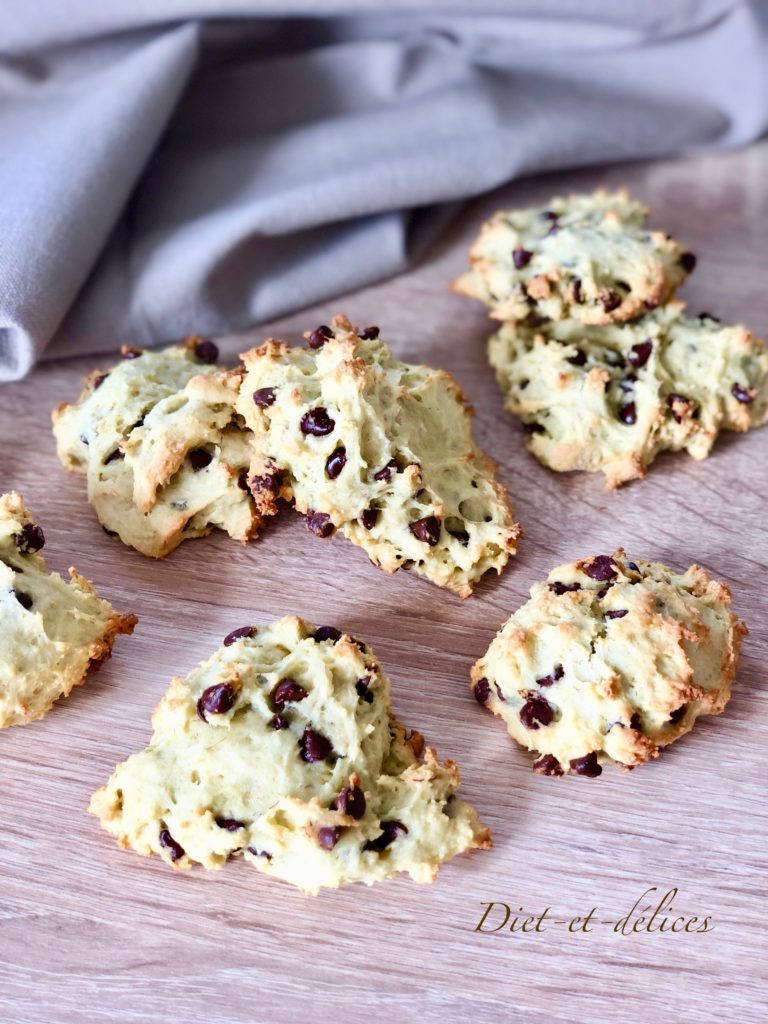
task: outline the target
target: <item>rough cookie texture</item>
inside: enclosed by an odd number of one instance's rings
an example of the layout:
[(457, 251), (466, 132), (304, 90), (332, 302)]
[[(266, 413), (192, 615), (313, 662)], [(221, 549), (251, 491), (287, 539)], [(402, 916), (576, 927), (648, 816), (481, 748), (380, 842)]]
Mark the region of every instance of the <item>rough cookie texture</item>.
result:
[(47, 574), (43, 556), (39, 553), (45, 542), (43, 530), (32, 518), (20, 494), (12, 492), (0, 496), (0, 719), (0, 727), (29, 723), (42, 717), (60, 697), (68, 695), (74, 686), (85, 682), (89, 668), (96, 668), (110, 656), (115, 637), (121, 633), (131, 634), (137, 621), (134, 615), (117, 613), (108, 602), (99, 598), (91, 583), (71, 568), (69, 584), (56, 573)]
[(367, 552), (373, 562), (389, 573), (405, 566), (466, 597), (475, 583), (489, 568), (501, 572), (520, 535), (503, 487), (493, 478), (494, 467), (472, 439), (470, 410), (456, 380), (448, 373), (397, 361), (378, 336), (378, 328), (368, 328), (358, 334), (345, 317), (336, 317), (331, 328), (324, 326), (309, 334), (309, 348), (291, 348), (274, 340), (243, 355), (247, 370), (237, 408), (252, 430), (260, 465), (250, 483), (262, 515), (275, 514), (278, 498), (294, 501), (312, 533), (327, 538), (337, 529)]
[(88, 376), (83, 393), (75, 404), (62, 404), (52, 413), (59, 457), (66, 468), (87, 474), (89, 499), (105, 529), (144, 554), (159, 558), (168, 554), (185, 539), (204, 535), (217, 526), (234, 538), (245, 541), (254, 535), (262, 522), (246, 486), (252, 454), (247, 431), (233, 408), (243, 370), (224, 371), (212, 364), (218, 355), (214, 343), (193, 337), (184, 344), (156, 352), (123, 348), (123, 361), (109, 372), (95, 371)]
[(666, 301), (695, 265), (695, 257), (664, 233), (646, 229), (648, 210), (622, 190), (614, 193), (599, 190), (591, 194), (552, 198), (546, 207), (500, 212), (484, 224), (470, 252), (471, 270), (454, 282), (455, 291), (480, 300), (489, 307), (491, 316), (500, 320), (520, 320), (532, 313), (556, 320), (570, 317), (588, 325), (627, 321)]
[(288, 881), (308, 893), (354, 881), (370, 883), (403, 871), (419, 882), (433, 881), (441, 862), (468, 849), (491, 847), (489, 835), (470, 806), (456, 796), (459, 770), (451, 760), (441, 766), (431, 748), (422, 753), (423, 737), (406, 731), (390, 714), (390, 683), (365, 644), (331, 627), (315, 628), (295, 617), (286, 617), (268, 626), (238, 628), (224, 639), (224, 646), (185, 679), (176, 678), (154, 713), (151, 745), (118, 766), (108, 784), (93, 796), (90, 809), (119, 841), (143, 854), (156, 853), (177, 869), (199, 863), (209, 869), (221, 868), (229, 857), (242, 856), (264, 874)]
[(477, 700), (505, 721), (510, 735), (528, 749), (537, 751), (534, 769), (545, 775), (579, 774), (594, 777), (602, 773), (602, 763), (614, 761), (629, 769), (659, 755), (660, 749), (690, 731), (699, 715), (722, 713), (729, 699), (745, 626), (730, 612), (731, 594), (725, 585), (711, 579), (703, 568), (694, 565), (681, 575), (661, 564), (629, 560), (621, 548), (613, 556), (599, 555), (553, 569), (546, 582), (533, 585), (530, 600), (514, 613), (473, 668), (471, 686)]
[(489, 341), (489, 358), (505, 397), (505, 405), (527, 425), (529, 450), (545, 465), (553, 469), (603, 471), (610, 489), (645, 474), (648, 466), (661, 450), (687, 450), (695, 459), (705, 459), (721, 429), (744, 431), (768, 421), (768, 355), (765, 344), (742, 326), (724, 326), (706, 313), (697, 318), (685, 317), (683, 304), (670, 302), (631, 324), (587, 327), (571, 319), (534, 327), (524, 323), (503, 325)]

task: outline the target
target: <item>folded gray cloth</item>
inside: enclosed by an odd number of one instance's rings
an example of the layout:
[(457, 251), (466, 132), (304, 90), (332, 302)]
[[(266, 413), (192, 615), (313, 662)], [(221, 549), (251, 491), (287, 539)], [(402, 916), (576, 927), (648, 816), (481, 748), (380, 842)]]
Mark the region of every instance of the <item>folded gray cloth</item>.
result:
[(768, 18), (761, 0), (493, 0), (471, 3), (286, 1), (270, 4), (244, 0), (28, 0), (0, 0), (0, 381), (23, 376), (49, 341), (55, 354), (114, 349), (121, 344), (155, 344), (193, 332), (232, 332), (403, 270), (440, 225), (450, 204), (532, 171), (746, 143), (768, 127)]

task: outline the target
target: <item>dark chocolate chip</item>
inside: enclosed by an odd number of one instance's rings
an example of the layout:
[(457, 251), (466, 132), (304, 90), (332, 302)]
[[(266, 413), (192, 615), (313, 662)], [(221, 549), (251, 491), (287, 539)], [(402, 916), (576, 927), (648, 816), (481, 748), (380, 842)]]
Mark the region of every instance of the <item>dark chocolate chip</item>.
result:
[(457, 529), (447, 529), (448, 534), (458, 541), (462, 546), (467, 547), (470, 539), (469, 531)]
[(302, 759), (308, 763), (312, 763), (325, 760), (333, 751), (332, 743), (324, 736), (311, 728), (306, 727), (299, 742), (300, 750)]
[(272, 860), (272, 855), (266, 851), (256, 849), (255, 847), (249, 846), (246, 850), (254, 856), (265, 858), (268, 862)]
[(324, 436), (329, 434), (335, 429), (335, 422), (329, 415), (325, 407), (318, 406), (305, 413), (300, 422), (300, 429), (305, 435), (320, 436)]
[(580, 583), (576, 582), (570, 584), (566, 584), (558, 581), (549, 584), (549, 588), (555, 595), (560, 596), (567, 592), (575, 592), (581, 589)]
[(317, 840), (320, 847), (325, 850), (330, 851), (335, 847), (341, 835), (342, 831), (342, 827), (324, 826), (319, 829), (317, 833)]
[(20, 605), (27, 610), (31, 609), (33, 605), (33, 599), (29, 594), (14, 589), (13, 593)]
[(438, 544), (440, 537), (440, 522), (438, 518), (433, 515), (429, 515), (409, 524), (409, 528), (411, 532), (416, 538), (432, 547)]
[(696, 256), (691, 252), (683, 252), (679, 259), (680, 264), (686, 272), (691, 273), (695, 268), (697, 260)]
[(641, 716), (638, 712), (634, 712), (630, 719), (630, 728), (636, 731), (642, 731), (642, 720)]
[(554, 717), (554, 711), (551, 705), (543, 697), (531, 697), (526, 702), (521, 709), (519, 717), (524, 726), (530, 730), (538, 730), (541, 725), (547, 726), (551, 723)]
[(530, 261), (533, 255), (533, 253), (521, 247), (513, 249), (512, 256), (514, 265), (517, 270), (522, 270)]
[(359, 821), (364, 815), (366, 810), (366, 802), (364, 794), (360, 787), (356, 786), (352, 787), (346, 787), (340, 791), (336, 798), (331, 802), (331, 807), (346, 815), (347, 815)]
[(533, 765), (533, 770), (538, 773), (547, 776), (563, 776), (563, 770), (557, 758), (550, 754), (541, 756)]
[(335, 627), (326, 625), (318, 627), (314, 635), (314, 640), (319, 643), (329, 640), (332, 640), (334, 644), (341, 638), (342, 634), (340, 630)]
[(650, 338), (632, 346), (627, 357), (631, 365), (637, 368), (643, 367), (647, 362), (653, 350), (653, 343)]
[(251, 626), (244, 626), (236, 629), (227, 634), (224, 638), (223, 645), (227, 647), (232, 645), (237, 640), (243, 638), (249, 638), (253, 636), (255, 631), (255, 628)]
[(628, 609), (621, 609), (617, 610), (609, 610), (605, 612), (606, 618), (614, 619), (623, 617), (628, 614)]
[(327, 459), (325, 465), (325, 473), (329, 479), (334, 480), (338, 477), (345, 465), (347, 460), (346, 450), (344, 446), (339, 446), (334, 451)]
[(282, 486), (283, 478), (281, 471), (276, 470), (262, 475), (254, 475), (250, 480), (249, 486), (252, 494), (255, 495), (262, 492), (277, 494)]
[(268, 723), (270, 728), (277, 731), (289, 728), (289, 722), (287, 718), (278, 714), (272, 717)]
[(244, 471), (239, 475), (238, 480), (238, 486), (241, 490), (245, 491), (249, 491), (249, 486), (248, 481), (247, 472)]
[(633, 374), (630, 374), (620, 380), (619, 385), (622, 391), (627, 392), (631, 391), (637, 381), (637, 376)]
[(732, 394), (740, 403), (749, 404), (754, 400), (757, 395), (757, 389), (745, 387), (739, 384), (734, 384), (731, 390)]
[(233, 818), (219, 817), (215, 818), (216, 825), (220, 828), (231, 832), (238, 831), (246, 827), (244, 823)]
[(328, 325), (321, 325), (313, 330), (309, 336), (308, 343), (310, 348), (315, 349), (321, 348), (325, 343), (325, 341), (333, 337), (333, 331)]
[(274, 404), (276, 397), (275, 387), (264, 387), (254, 391), (252, 397), (255, 404), (261, 408), (267, 408)]
[(24, 524), (20, 532), (14, 536), (14, 540), (21, 553), (27, 553), (39, 551), (45, 545), (45, 537), (42, 529), (39, 525), (29, 522)]
[(567, 357), (566, 361), (570, 364), (576, 366), (584, 366), (587, 360), (587, 356), (583, 349), (577, 347), (574, 356)]
[[(683, 415), (690, 415), (696, 408), (696, 402), (692, 399), (686, 396), (676, 393), (670, 393), (667, 398), (667, 404), (671, 411), (673, 418), (678, 423), (682, 423)], [(684, 408), (680, 413), (675, 409), (676, 404), (678, 406), (682, 405)]]
[(223, 714), (230, 710), (234, 705), (236, 698), (235, 692), (231, 685), (227, 683), (213, 685), (204, 690), (197, 702), (197, 710), (200, 717), (203, 721), (207, 721), (207, 714)]
[(627, 567), (631, 570), (635, 572), (640, 572), (640, 571), (636, 563), (631, 561), (627, 561)]
[(536, 684), (541, 687), (547, 687), (552, 685), (563, 677), (564, 671), (562, 664), (557, 664), (549, 675), (536, 680)]
[(360, 331), (358, 336), (364, 340), (373, 340), (379, 337), (380, 330), (378, 326), (372, 325)]
[(194, 449), (189, 452), (189, 459), (194, 472), (198, 472), (208, 466), (213, 458), (213, 454), (204, 449)]
[(397, 838), (399, 834), (408, 834), (408, 828), (401, 822), (397, 820), (388, 820), (379, 822), (382, 833), (375, 839), (367, 841), (363, 847), (363, 851), (368, 851), (381, 852), (387, 848)]
[[(107, 465), (115, 461), (122, 460), (124, 459), (124, 453), (117, 448), (110, 453), (104, 461), (104, 465)], [(210, 456), (209, 459), (210, 462)]]
[(335, 531), (335, 527), (328, 514), (308, 509), (305, 518), (305, 524), (307, 529), (316, 536), (325, 539), (329, 538)]
[(615, 564), (610, 556), (604, 555), (599, 555), (594, 557), (589, 565), (584, 568), (584, 571), (591, 579), (604, 582), (615, 579), (617, 575), (617, 570)]
[(479, 704), (484, 706), (487, 704), (490, 694), (490, 685), (488, 679), (483, 677), (474, 684), (473, 691), (475, 699)]
[(524, 423), (523, 427), (524, 433), (529, 434), (527, 435), (542, 434), (546, 432), (544, 426), (536, 422)]
[(621, 422), (627, 425), (635, 425), (637, 417), (636, 412), (636, 406), (634, 402), (629, 402), (619, 408), (618, 416)]
[(358, 679), (355, 686), (358, 697), (368, 704), (373, 703), (374, 697), (369, 688), (370, 682), (370, 678)]
[(110, 374), (107, 373), (103, 373), (94, 378), (92, 387), (94, 391), (100, 387)]
[(379, 510), (374, 508), (369, 508), (364, 510), (359, 518), (359, 521), (363, 528), (369, 531), (374, 527), (377, 521), (379, 513)]
[(620, 306), (622, 302), (622, 299), (619, 293), (613, 290), (605, 288), (600, 291), (599, 300), (606, 312), (611, 312)]
[(576, 277), (572, 279), (571, 290), (572, 302), (576, 304), (583, 304), (583, 296), (581, 286), (581, 279)]
[(167, 828), (162, 828), (159, 834), (159, 842), (162, 848), (167, 851), (172, 862), (176, 862), (185, 856), (185, 851), (181, 845), (174, 839)]
[(592, 778), (597, 777), (602, 773), (602, 768), (597, 759), (597, 755), (594, 751), (582, 757), (570, 760), (570, 768), (576, 774)]
[(206, 364), (211, 364), (216, 363), (219, 357), (219, 350), (217, 345), (213, 342), (209, 340), (203, 340), (195, 345), (195, 355), (199, 362)]
[(276, 707), (279, 711), (283, 710), (285, 705), (289, 703), (297, 703), (303, 700), (308, 696), (308, 692), (299, 684), (289, 678), (280, 681), (272, 692), (272, 699)]
[(603, 599), (608, 592), (610, 588), (611, 584), (609, 584), (597, 591), (596, 595), (598, 599)]
[(391, 479), (392, 471), (397, 472), (399, 468), (397, 461), (393, 458), (381, 469), (374, 474), (374, 480), (379, 481), (388, 481)]

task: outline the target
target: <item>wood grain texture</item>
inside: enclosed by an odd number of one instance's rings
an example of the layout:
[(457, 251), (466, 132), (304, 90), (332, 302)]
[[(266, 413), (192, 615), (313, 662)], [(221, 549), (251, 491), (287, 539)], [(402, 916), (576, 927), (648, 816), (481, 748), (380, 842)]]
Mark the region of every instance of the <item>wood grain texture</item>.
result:
[[(274, 332), (292, 340), (341, 309), (358, 323), (378, 323), (398, 356), (453, 370), (475, 404), (477, 437), (498, 463), (526, 531), (519, 553), (499, 580), (487, 578), (467, 602), (403, 572), (386, 578), (343, 538), (320, 542), (288, 511), (246, 549), (222, 536), (186, 543), (165, 562), (153, 563), (104, 536), (85, 501), (83, 479), (65, 474), (56, 461), (48, 417), (54, 403), (74, 397), (93, 360), (48, 363), (24, 382), (0, 388), (0, 486), (20, 490), (45, 526), (49, 564), (62, 571), (73, 562), (119, 608), (140, 614), (136, 636), (119, 640), (111, 663), (41, 722), (0, 734), (0, 1019), (18, 1024), (205, 1020), (207, 1024), (374, 1019), (424, 1024), (519, 1019), (531, 1024), (592, 1021), (763, 1022), (767, 992), (765, 888), (768, 835), (764, 763), (767, 724), (766, 533), (768, 430), (721, 439), (709, 461), (662, 456), (646, 480), (607, 494), (598, 476), (550, 473), (524, 452), (519, 425), (506, 415), (484, 356), (490, 325), (480, 307), (447, 293), (481, 218), (499, 206), (542, 201), (555, 191), (626, 183), (653, 207), (654, 222), (688, 243), (700, 264), (682, 293), (690, 304), (767, 333), (768, 144), (744, 152), (549, 176), (515, 184), (474, 204), (412, 273), (224, 342), (227, 357)], [(453, 860), (431, 887), (400, 880), (306, 897), (235, 862), (219, 873), (173, 873), (160, 862), (121, 851), (84, 811), (90, 794), (126, 756), (147, 743), (150, 714), (172, 674), (185, 674), (234, 627), (291, 613), (339, 625), (371, 642), (392, 680), (397, 715), (461, 765), (465, 791), (494, 833), (495, 848)], [(468, 695), (468, 669), (533, 583), (556, 564), (618, 546), (682, 569), (696, 560), (733, 587), (736, 609), (750, 626), (733, 700), (724, 716), (704, 723), (655, 763), (629, 774), (607, 769), (599, 780), (539, 778), (531, 772), (531, 760)], [(713, 918), (712, 933), (616, 935), (607, 925), (579, 935), (553, 923), (541, 934), (475, 933), (482, 902), (497, 900), (563, 921), (598, 907), (597, 919), (618, 920), (649, 886), (678, 887), (677, 913)]]

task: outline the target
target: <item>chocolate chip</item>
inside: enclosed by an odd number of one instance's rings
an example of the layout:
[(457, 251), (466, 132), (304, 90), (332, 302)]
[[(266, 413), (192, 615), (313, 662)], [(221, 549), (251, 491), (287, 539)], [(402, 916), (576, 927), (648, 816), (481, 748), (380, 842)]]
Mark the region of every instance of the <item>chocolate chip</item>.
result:
[(328, 325), (321, 325), (313, 330), (309, 336), (308, 343), (310, 348), (317, 349), (323, 347), (325, 341), (333, 337), (333, 331)]
[(576, 582), (570, 584), (566, 584), (558, 581), (549, 584), (549, 588), (555, 595), (560, 596), (567, 592), (575, 592), (581, 589), (580, 583)]
[(217, 826), (222, 829), (232, 832), (240, 830), (246, 827), (244, 823), (232, 818), (216, 817), (215, 820)]
[(573, 356), (567, 357), (566, 362), (575, 366), (584, 366), (587, 360), (587, 355), (582, 349), (577, 347), (576, 352)]
[(308, 509), (305, 518), (305, 524), (308, 530), (316, 536), (325, 539), (329, 538), (335, 531), (335, 527), (330, 519), (330, 515), (310, 509)]
[(533, 770), (538, 773), (547, 776), (563, 776), (563, 770), (557, 758), (550, 754), (541, 756), (533, 765)]
[(374, 697), (369, 688), (370, 683), (370, 679), (365, 678), (357, 680), (355, 687), (358, 697), (368, 704), (373, 703)]
[(594, 751), (582, 757), (570, 760), (570, 768), (576, 774), (592, 778), (597, 777), (602, 773), (602, 768), (597, 759), (597, 755)]
[(219, 350), (217, 345), (213, 342), (209, 340), (202, 340), (195, 345), (195, 355), (199, 362), (206, 364), (211, 364), (216, 363), (219, 357)]
[(622, 391), (627, 392), (631, 391), (637, 381), (637, 376), (633, 374), (629, 374), (620, 381), (619, 385)]
[(376, 524), (379, 514), (379, 510), (374, 508), (369, 508), (364, 510), (359, 518), (359, 521), (363, 527), (365, 529), (370, 531)]
[(636, 412), (636, 406), (634, 402), (629, 402), (619, 408), (618, 416), (621, 422), (627, 425), (634, 425), (637, 419)]
[(197, 710), (200, 717), (203, 721), (207, 721), (206, 714), (223, 714), (230, 710), (234, 705), (236, 698), (235, 692), (229, 683), (216, 684), (204, 690), (197, 702)]
[(244, 471), (239, 475), (238, 480), (238, 487), (242, 490), (247, 492), (249, 489), (247, 474), (248, 473)]
[(373, 340), (379, 337), (380, 331), (379, 326), (371, 325), (359, 332), (359, 337), (364, 340)]
[(283, 478), (281, 471), (276, 470), (262, 475), (254, 475), (251, 479), (249, 484), (251, 492), (254, 496), (259, 493), (264, 492), (273, 494), (277, 494), (282, 486)]
[(520, 390), (525, 390), (529, 386), (530, 382), (529, 378), (524, 378), (520, 380), (520, 381), (518, 386)]
[(631, 347), (627, 357), (631, 365), (637, 368), (643, 367), (647, 362), (653, 349), (653, 341), (649, 338), (642, 342), (636, 344)]
[(631, 570), (639, 573), (640, 571), (636, 563), (631, 561), (627, 561), (627, 567)]
[(480, 705), (484, 706), (487, 704), (490, 694), (490, 685), (488, 679), (483, 677), (474, 684), (473, 691), (475, 699)]
[(546, 433), (544, 426), (536, 422), (524, 423), (523, 428), (524, 432), (529, 435), (540, 434)]
[(691, 273), (695, 268), (697, 260), (696, 256), (691, 252), (683, 252), (679, 259), (680, 264), (686, 272)]
[(325, 473), (329, 479), (334, 480), (338, 477), (345, 465), (347, 460), (346, 450), (344, 446), (339, 446), (334, 451), (327, 459), (325, 465)]
[(609, 584), (597, 591), (596, 595), (598, 599), (603, 599), (608, 592), (610, 588), (611, 584)]
[[(667, 404), (671, 411), (673, 418), (678, 423), (682, 423), (683, 415), (690, 415), (696, 408), (696, 402), (692, 399), (686, 396), (676, 393), (670, 393), (667, 398)], [(681, 406), (685, 407), (679, 413), (674, 406)]]
[(276, 713), (270, 720), (268, 724), (271, 729), (278, 731), (289, 728), (289, 722), (287, 718)]
[(94, 378), (93, 382), (92, 387), (94, 391), (100, 387), (110, 374), (106, 373), (103, 373)]
[(609, 610), (605, 612), (605, 617), (610, 619), (621, 618), (628, 614), (628, 609), (621, 609), (617, 610)]
[(305, 413), (300, 422), (300, 429), (305, 435), (322, 436), (330, 434), (335, 429), (335, 421), (329, 416), (325, 407), (318, 406)]
[(540, 215), (541, 219), (545, 220), (556, 221), (559, 215), (553, 211), (549, 210), (544, 210)]
[[(104, 461), (104, 466), (116, 461), (124, 459), (124, 453), (118, 449), (116, 449), (110, 453)], [(210, 462), (210, 456), (209, 459)]]
[(33, 599), (29, 594), (14, 589), (13, 592), (19, 604), (28, 611), (33, 607)]
[(731, 390), (732, 394), (740, 403), (749, 404), (754, 400), (757, 395), (757, 388), (752, 388), (744, 387), (739, 384), (734, 384)]
[(213, 458), (213, 454), (204, 449), (194, 449), (189, 452), (189, 459), (194, 472), (198, 472), (208, 466)]
[(542, 697), (531, 697), (526, 702), (521, 709), (519, 717), (524, 726), (530, 730), (538, 730), (541, 725), (547, 726), (551, 723), (554, 717), (554, 711), (550, 704)]
[(144, 350), (137, 348), (124, 346), (121, 350), (122, 358), (129, 360), (138, 358), (142, 356)]
[(323, 642), (328, 640), (332, 640), (334, 644), (341, 638), (342, 634), (340, 630), (332, 626), (319, 626), (316, 631), (313, 638), (318, 643)]
[(393, 471), (397, 472), (399, 468), (397, 461), (393, 458), (381, 469), (374, 474), (374, 480), (379, 481), (383, 480), (388, 481), (390, 480)]
[(275, 387), (264, 387), (254, 391), (252, 397), (255, 405), (261, 408), (267, 408), (274, 404), (276, 397)]
[(606, 288), (601, 290), (599, 296), (599, 300), (606, 312), (611, 312), (620, 306), (622, 302), (622, 298), (616, 291)]
[(401, 822), (397, 820), (388, 820), (386, 821), (380, 821), (379, 825), (382, 831), (381, 835), (375, 839), (367, 841), (363, 847), (363, 851), (383, 852), (399, 835), (408, 833), (408, 828)]
[(440, 522), (438, 518), (433, 515), (429, 515), (409, 524), (409, 528), (411, 532), (416, 538), (432, 547), (438, 544), (440, 537)]
[(299, 742), (302, 759), (308, 763), (312, 763), (325, 760), (333, 751), (332, 743), (324, 736), (311, 728), (306, 727)]
[(522, 270), (530, 261), (533, 255), (533, 253), (519, 246), (512, 251), (512, 256), (514, 265), (517, 270)]
[(342, 831), (341, 827), (324, 826), (319, 829), (317, 833), (317, 840), (320, 847), (325, 850), (329, 851), (333, 849), (337, 843), (341, 835)]
[(20, 532), (14, 536), (14, 540), (21, 553), (27, 553), (39, 551), (45, 545), (45, 537), (42, 529), (39, 525), (29, 522), (24, 524)]
[(687, 704), (683, 704), (672, 712), (669, 716), (668, 721), (671, 724), (676, 724), (684, 718), (687, 708)]
[(563, 677), (564, 671), (562, 664), (557, 664), (549, 675), (536, 680), (536, 684), (541, 687), (547, 687), (552, 685)]
[(584, 568), (584, 572), (591, 578), (598, 581), (606, 581), (615, 579), (617, 575), (617, 570), (611, 557), (606, 555), (599, 555), (594, 557), (589, 565)]
[(459, 529), (447, 529), (448, 534), (458, 541), (462, 546), (467, 547), (469, 543), (470, 537), (468, 531)]
[(366, 801), (363, 791), (357, 786), (352, 787), (346, 787), (340, 791), (336, 798), (331, 802), (331, 807), (346, 815), (347, 815), (359, 821), (364, 815), (366, 810)]
[(642, 720), (641, 716), (638, 712), (634, 712), (630, 719), (630, 728), (636, 731), (642, 731)]
[(574, 277), (571, 283), (571, 290), (572, 302), (576, 304), (583, 304), (583, 296), (581, 286), (581, 278)]
[(181, 845), (173, 838), (167, 828), (160, 829), (159, 838), (160, 846), (167, 851), (172, 862), (176, 862), (185, 856), (185, 851)]
[(236, 640), (243, 638), (249, 638), (253, 636), (255, 631), (255, 628), (251, 626), (244, 626), (236, 629), (227, 634), (224, 638), (223, 643), (225, 647), (231, 646)]
[(308, 696), (308, 692), (299, 684), (292, 679), (286, 678), (279, 682), (272, 692), (272, 700), (279, 711), (284, 709), (285, 704), (292, 703), (297, 703), (303, 700)]

